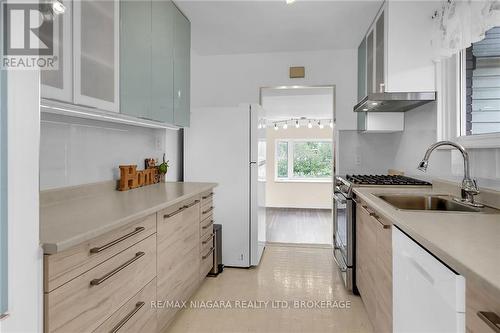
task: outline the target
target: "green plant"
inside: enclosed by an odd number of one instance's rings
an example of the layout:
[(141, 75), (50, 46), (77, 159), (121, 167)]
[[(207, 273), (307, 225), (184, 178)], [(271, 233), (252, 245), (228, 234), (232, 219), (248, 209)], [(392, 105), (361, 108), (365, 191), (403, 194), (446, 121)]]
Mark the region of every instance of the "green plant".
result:
[(162, 174), (166, 174), (168, 170), (169, 166), (169, 160), (165, 161), (165, 154), (163, 154), (163, 161), (158, 167), (158, 171)]

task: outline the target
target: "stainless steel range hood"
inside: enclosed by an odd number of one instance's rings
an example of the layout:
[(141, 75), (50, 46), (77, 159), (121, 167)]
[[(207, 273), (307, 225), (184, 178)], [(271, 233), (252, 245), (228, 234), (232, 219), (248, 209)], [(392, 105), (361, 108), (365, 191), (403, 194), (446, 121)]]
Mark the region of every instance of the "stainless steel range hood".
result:
[(392, 93), (387, 92), (383, 93), (372, 93), (361, 100), (361, 102), (354, 106), (354, 112), (405, 112), (435, 100), (436, 96), (436, 92), (394, 92)]

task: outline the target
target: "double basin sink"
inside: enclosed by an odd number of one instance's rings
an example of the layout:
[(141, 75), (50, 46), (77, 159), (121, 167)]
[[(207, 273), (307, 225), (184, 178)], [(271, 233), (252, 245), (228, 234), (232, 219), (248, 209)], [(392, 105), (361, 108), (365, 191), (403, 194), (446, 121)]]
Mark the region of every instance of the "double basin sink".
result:
[(479, 213), (500, 214), (500, 210), (490, 207), (481, 207), (483, 208), (469, 206), (455, 200), (454, 197), (443, 195), (379, 195), (377, 196), (397, 209), (404, 210), (432, 211), (441, 212), (462, 212)]

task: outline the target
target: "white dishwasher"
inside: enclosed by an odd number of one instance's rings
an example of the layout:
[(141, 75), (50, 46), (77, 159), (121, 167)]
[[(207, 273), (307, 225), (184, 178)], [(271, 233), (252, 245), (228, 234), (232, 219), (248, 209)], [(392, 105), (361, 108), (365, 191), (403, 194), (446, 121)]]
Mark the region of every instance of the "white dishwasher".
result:
[(465, 279), (447, 267), (412, 239), (395, 227), (392, 234), (393, 254), (393, 332), (398, 333), (416, 332), (460, 333), (465, 332)]

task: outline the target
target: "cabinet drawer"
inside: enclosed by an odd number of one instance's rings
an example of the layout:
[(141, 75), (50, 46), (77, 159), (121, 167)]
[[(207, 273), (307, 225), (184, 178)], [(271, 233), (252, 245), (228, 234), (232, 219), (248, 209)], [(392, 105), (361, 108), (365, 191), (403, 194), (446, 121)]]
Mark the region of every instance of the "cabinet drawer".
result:
[(205, 238), (207, 236), (211, 233), (213, 233), (213, 225), (214, 221), (212, 217), (210, 215), (207, 219), (203, 220), (200, 224), (200, 236), (201, 238)]
[(208, 218), (209, 216), (213, 215), (213, 211), (214, 209), (213, 202), (212, 204), (202, 207), (201, 212), (201, 219), (202, 221)]
[(155, 277), (156, 273), (156, 233), (111, 258), (92, 269), (49, 293), (44, 295), (46, 317), (45, 322), (45, 332), (91, 332), (98, 327), (118, 309)]
[(212, 246), (209, 250), (204, 253), (202, 253), (200, 269), (200, 279), (204, 279), (208, 273), (209, 273), (213, 266), (214, 247)]
[(208, 233), (202, 237), (201, 236), (200, 243), (200, 251), (202, 254), (208, 252), (209, 249), (214, 246), (213, 237), (214, 239), (214, 233), (212, 232), (210, 233)]
[(132, 333), (139, 332), (156, 332), (157, 327), (156, 316), (156, 309), (151, 306), (156, 300), (156, 279), (153, 279), (138, 293), (134, 296), (124, 305), (119, 309), (106, 321), (93, 332), (96, 333), (105, 333), (128, 332)]
[(81, 244), (65, 251), (58, 253), (44, 256), (44, 291), (49, 292), (69, 281), (77, 277), (96, 266), (112, 257), (136, 243), (146, 238), (156, 232), (156, 215), (153, 214), (108, 233)]
[(469, 333), (491, 333), (496, 332), (488, 325), (492, 322), (487, 323), (488, 319), (484, 319), (478, 315), (479, 312), (496, 314), (495, 315), (500, 317), (500, 303), (499, 299), (495, 297), (495, 293), (489, 290), (487, 286), (482, 285), (473, 280), (469, 279), (466, 282), (466, 331)]

